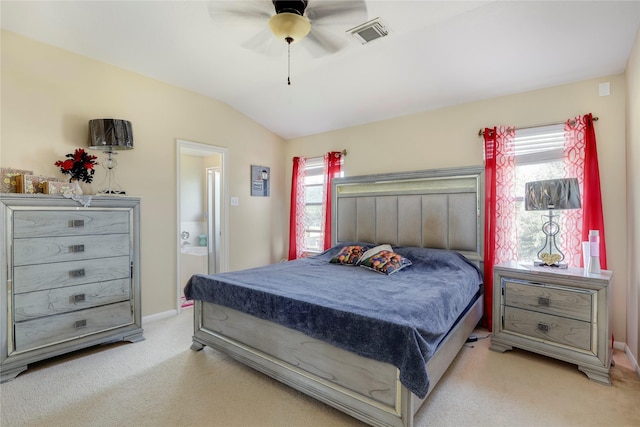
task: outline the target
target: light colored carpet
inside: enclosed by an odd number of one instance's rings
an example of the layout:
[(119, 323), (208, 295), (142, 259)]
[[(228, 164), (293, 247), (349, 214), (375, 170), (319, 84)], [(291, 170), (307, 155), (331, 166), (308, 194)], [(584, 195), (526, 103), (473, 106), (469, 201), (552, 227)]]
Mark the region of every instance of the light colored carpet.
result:
[[(199, 352), (191, 351), (192, 309), (186, 309), (179, 315), (144, 324), (146, 341), (108, 345), (78, 352), (33, 365), (13, 381), (0, 385), (1, 401), (1, 426), (221, 426), (227, 427), (282, 426), (363, 426), (360, 422), (238, 363), (208, 347)], [(465, 346), (416, 417), (416, 426), (640, 426), (640, 382), (623, 353), (615, 353), (616, 366), (612, 370), (613, 386), (609, 387), (592, 382), (573, 365), (518, 350), (500, 354), (488, 350), (490, 338)], [(477, 335), (486, 336), (487, 331), (478, 330)]]

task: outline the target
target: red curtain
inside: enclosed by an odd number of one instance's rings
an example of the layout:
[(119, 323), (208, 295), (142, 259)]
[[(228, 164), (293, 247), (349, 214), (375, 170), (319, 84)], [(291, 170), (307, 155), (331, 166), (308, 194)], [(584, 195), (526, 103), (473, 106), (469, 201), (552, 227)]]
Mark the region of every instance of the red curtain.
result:
[(588, 241), (589, 230), (598, 230), (600, 238), (600, 263), (602, 269), (607, 269), (605, 234), (596, 140), (592, 114), (587, 114), (565, 122), (565, 137), (564, 160), (566, 177), (578, 177), (582, 201), (582, 209), (566, 211), (566, 221), (563, 228), (563, 237), (567, 251), (570, 255), (566, 261), (569, 265), (578, 266), (583, 266), (581, 242)]
[(306, 159), (303, 157), (294, 157), (293, 161), (290, 214), (289, 247), (289, 253), (288, 260), (298, 259), (304, 255), (305, 241), (304, 237), (305, 229), (305, 184), (304, 180), (305, 174), (305, 167)]
[(324, 157), (324, 197), (325, 197), (323, 205), (323, 230), (323, 246), (324, 250), (331, 248), (332, 238), (331, 220), (332, 206), (332, 182), (334, 177), (339, 177), (342, 170), (342, 152), (327, 152)]
[(514, 144), (515, 128), (496, 127), (492, 129), (486, 128), (484, 132), (485, 164), (485, 229), (484, 252), (484, 313), (483, 324), (490, 332), (492, 329), (493, 269), (494, 264), (517, 259), (517, 251), (515, 189), (515, 155)]

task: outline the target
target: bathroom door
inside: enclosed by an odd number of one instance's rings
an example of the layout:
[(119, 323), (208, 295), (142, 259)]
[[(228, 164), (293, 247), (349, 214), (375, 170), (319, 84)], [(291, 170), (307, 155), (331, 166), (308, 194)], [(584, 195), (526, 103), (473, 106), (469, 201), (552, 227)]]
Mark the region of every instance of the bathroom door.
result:
[(207, 180), (206, 184), (207, 204), (207, 210), (206, 214), (207, 218), (208, 242), (208, 272), (211, 274), (220, 272), (220, 238), (221, 234), (220, 221), (220, 210), (221, 202), (220, 198), (221, 188), (221, 176), (219, 168), (206, 168), (206, 174)]

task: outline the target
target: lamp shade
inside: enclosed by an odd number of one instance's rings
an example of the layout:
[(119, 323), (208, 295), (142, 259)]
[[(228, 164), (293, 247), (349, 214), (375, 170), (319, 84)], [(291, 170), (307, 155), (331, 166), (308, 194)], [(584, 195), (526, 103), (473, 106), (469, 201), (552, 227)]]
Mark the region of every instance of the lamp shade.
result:
[(106, 151), (113, 150), (120, 150), (133, 149), (133, 135), (131, 122), (126, 120), (112, 119), (94, 119), (89, 121), (89, 128), (90, 148), (97, 149), (101, 149)]
[(525, 210), (554, 210), (577, 209), (581, 208), (578, 178), (565, 178), (563, 179), (554, 179), (530, 182), (526, 183), (525, 194)]

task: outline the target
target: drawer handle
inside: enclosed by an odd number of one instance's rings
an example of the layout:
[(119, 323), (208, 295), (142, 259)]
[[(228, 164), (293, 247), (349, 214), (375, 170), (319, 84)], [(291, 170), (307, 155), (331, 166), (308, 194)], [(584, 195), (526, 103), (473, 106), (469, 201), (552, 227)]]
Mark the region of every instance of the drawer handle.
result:
[(82, 245), (73, 245), (69, 246), (69, 252), (72, 253), (77, 253), (84, 252), (85, 250), (85, 246), (81, 244)]
[(550, 301), (548, 297), (538, 297), (538, 305), (546, 307), (549, 307), (550, 305)]
[(76, 294), (72, 296), (72, 303), (80, 303), (85, 301), (86, 300), (86, 296), (83, 292), (83, 294)]
[(84, 220), (70, 220), (69, 223), (69, 227), (72, 228), (79, 228), (84, 227)]
[(69, 277), (75, 278), (76, 277), (84, 277), (85, 275), (85, 269), (83, 268), (84, 269), (73, 270), (69, 271)]
[(87, 326), (87, 322), (86, 319), (81, 320), (75, 321), (74, 328), (77, 329), (83, 328)]
[(537, 325), (537, 329), (543, 332), (549, 332), (550, 327), (549, 324), (544, 323), (540, 322)]

